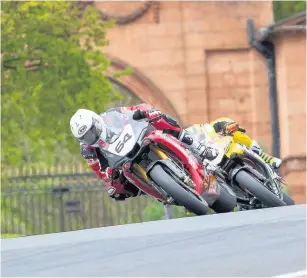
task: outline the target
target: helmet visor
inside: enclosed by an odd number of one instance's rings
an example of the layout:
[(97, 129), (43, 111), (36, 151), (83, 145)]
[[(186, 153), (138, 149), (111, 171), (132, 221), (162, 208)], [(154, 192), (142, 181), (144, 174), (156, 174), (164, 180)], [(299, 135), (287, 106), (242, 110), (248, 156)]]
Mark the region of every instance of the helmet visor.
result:
[(99, 124), (95, 124), (94, 120), (93, 123), (91, 127), (83, 136), (79, 138), (79, 141), (86, 144), (91, 145), (95, 144), (99, 140), (102, 130), (98, 125)]

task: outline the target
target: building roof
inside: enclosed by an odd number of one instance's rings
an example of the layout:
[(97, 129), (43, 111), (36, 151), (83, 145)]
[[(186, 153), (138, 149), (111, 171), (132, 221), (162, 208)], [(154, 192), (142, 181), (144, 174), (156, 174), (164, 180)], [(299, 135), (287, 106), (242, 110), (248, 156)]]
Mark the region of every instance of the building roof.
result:
[(289, 26), (306, 25), (306, 11), (304, 11), (295, 14), (280, 21), (272, 25), (273, 26), (277, 27), (280, 26)]
[(303, 11), (286, 18), (282, 20), (267, 27), (258, 28), (257, 31), (257, 36), (259, 41), (270, 40), (282, 33), (287, 32), (304, 32), (306, 35), (306, 11)]

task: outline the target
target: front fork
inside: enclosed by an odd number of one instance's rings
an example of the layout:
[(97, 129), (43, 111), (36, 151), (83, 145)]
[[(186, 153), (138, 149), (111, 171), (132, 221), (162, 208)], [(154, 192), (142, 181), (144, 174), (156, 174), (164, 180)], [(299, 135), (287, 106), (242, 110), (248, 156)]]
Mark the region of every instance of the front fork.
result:
[[(150, 184), (157, 193), (163, 197), (163, 199), (161, 198), (156, 198), (165, 205), (166, 204), (173, 204), (174, 200), (173, 199), (168, 197), (166, 193), (156, 186), (155, 185), (149, 178), (147, 174), (147, 172), (143, 167), (136, 163), (133, 163), (132, 167), (143, 179), (147, 184)], [(166, 160), (168, 157), (165, 153), (154, 146), (151, 146), (151, 151), (161, 160)]]
[(166, 202), (164, 201), (161, 202), (165, 204), (171, 204), (169, 205), (175, 204), (174, 199), (168, 196), (167, 193), (162, 190), (153, 183), (152, 182), (147, 175), (147, 171), (149, 171), (152, 166), (154, 166), (155, 163), (159, 163), (165, 165), (168, 170), (169, 168), (169, 174), (174, 176), (174, 177), (182, 182), (182, 185), (201, 200), (204, 201), (200, 194), (196, 191), (196, 187), (193, 181), (184, 171), (180, 171), (169, 159), (168, 161), (168, 156), (161, 150), (155, 147), (156, 146), (151, 146), (151, 151), (156, 155), (160, 162), (154, 161), (146, 170), (142, 168), (139, 164), (134, 163), (132, 167), (136, 171), (141, 175), (143, 179), (155, 189), (158, 193), (166, 199)]

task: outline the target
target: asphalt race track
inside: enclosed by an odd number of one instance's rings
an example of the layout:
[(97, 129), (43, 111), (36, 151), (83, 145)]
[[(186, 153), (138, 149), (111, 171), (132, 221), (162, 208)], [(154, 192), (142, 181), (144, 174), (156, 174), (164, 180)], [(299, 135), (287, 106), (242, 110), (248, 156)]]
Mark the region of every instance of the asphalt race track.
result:
[(14, 276), (49, 277), (75, 277), (128, 276), (132, 277), (143, 276), (175, 276), (179, 277), (188, 276), (230, 276), (234, 277), (273, 276), (306, 269), (306, 205), (295, 206), (189, 218), (151, 222), (87, 230), (54, 234), (2, 240), (2, 252), (1, 261), (2, 277)]

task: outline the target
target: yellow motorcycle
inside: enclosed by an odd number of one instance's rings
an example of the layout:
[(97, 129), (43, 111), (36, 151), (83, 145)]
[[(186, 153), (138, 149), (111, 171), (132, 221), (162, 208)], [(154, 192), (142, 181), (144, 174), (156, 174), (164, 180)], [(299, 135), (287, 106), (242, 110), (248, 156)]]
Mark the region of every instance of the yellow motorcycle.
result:
[[(214, 175), (217, 181), (221, 183), (225, 183), (231, 187), (237, 198), (237, 204), (244, 209), (254, 209), (258, 208), (294, 205), (294, 201), (282, 190), (284, 182), (282, 178), (266, 163), (255, 153), (242, 144), (236, 143), (233, 136), (225, 136), (215, 132), (214, 128), (209, 124), (199, 125), (207, 143), (207, 144), (218, 149), (219, 153), (218, 157), (212, 161), (207, 161), (208, 165), (206, 169)], [(222, 196), (215, 202), (214, 206), (221, 207), (223, 200)], [(241, 136), (241, 142), (246, 135), (240, 130), (237, 135)]]

